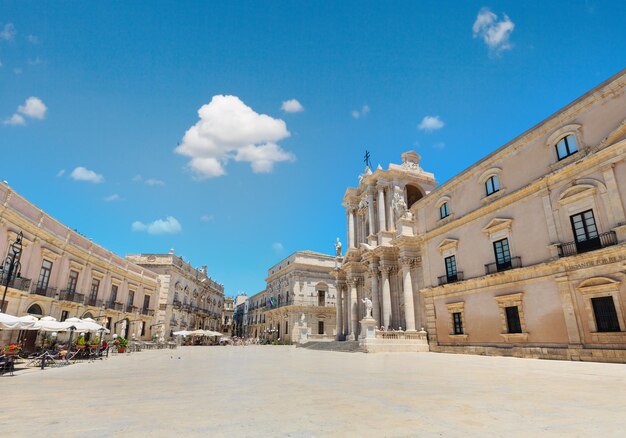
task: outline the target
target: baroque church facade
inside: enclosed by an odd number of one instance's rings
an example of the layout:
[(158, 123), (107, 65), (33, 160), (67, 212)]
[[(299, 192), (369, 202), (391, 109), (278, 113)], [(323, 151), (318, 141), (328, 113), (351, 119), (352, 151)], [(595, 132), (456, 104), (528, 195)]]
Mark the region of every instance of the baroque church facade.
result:
[(413, 151), (402, 154), (402, 163), (364, 171), (356, 188), (347, 188), (343, 200), (347, 216), (347, 250), (336, 272), (338, 296), (336, 307), (337, 340), (355, 340), (361, 337), (359, 321), (365, 317), (365, 298), (371, 299), (373, 317), (380, 330), (410, 333), (425, 329), (431, 351), (456, 352), (579, 360), (626, 361), (626, 93), (626, 71), (621, 72), (440, 186), (433, 175), (422, 168), (420, 156)]

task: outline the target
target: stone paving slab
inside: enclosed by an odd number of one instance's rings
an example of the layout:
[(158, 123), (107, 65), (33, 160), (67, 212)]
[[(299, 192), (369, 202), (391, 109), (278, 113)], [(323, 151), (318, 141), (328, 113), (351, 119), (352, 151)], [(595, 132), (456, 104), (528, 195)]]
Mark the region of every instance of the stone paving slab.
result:
[(286, 346), (248, 346), (244, 347), (184, 347), (177, 350), (153, 350), (110, 358), (106, 360), (0, 378), (0, 427), (3, 436), (90, 437), (126, 436), (139, 437), (201, 436), (206, 437), (345, 437), (516, 436), (623, 437), (626, 429), (626, 365), (574, 362), (427, 353), (351, 354), (300, 349)]

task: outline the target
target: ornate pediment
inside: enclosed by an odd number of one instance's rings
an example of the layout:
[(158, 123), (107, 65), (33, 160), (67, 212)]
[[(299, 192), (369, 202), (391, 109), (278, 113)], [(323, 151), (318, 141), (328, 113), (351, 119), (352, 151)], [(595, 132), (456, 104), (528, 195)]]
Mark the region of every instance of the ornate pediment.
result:
[(622, 139), (626, 138), (626, 120), (625, 120), (613, 131), (601, 142), (600, 147), (602, 147), (606, 145), (610, 145)]
[(509, 229), (511, 228), (513, 220), (505, 218), (493, 218), (486, 226), (481, 229), (486, 234), (492, 234), (502, 230)]
[(455, 249), (458, 247), (458, 239), (449, 238), (445, 238), (437, 247), (442, 254), (445, 250)]
[(563, 191), (560, 196), (558, 202), (561, 204), (565, 204), (569, 203), (574, 202), (582, 198), (594, 195), (597, 189), (594, 185), (585, 183), (579, 183)]
[(583, 293), (594, 292), (609, 290), (616, 290), (619, 288), (620, 282), (611, 278), (607, 277), (593, 277), (585, 280), (580, 283), (577, 288)]

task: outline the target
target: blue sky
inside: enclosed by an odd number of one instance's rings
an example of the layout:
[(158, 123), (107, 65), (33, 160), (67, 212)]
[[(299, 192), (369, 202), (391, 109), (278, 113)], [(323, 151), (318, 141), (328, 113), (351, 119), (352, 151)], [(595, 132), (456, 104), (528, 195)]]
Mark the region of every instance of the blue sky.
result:
[[(225, 284), (227, 295), (262, 290), (267, 269), (292, 252), (304, 249), (332, 253), (335, 236), (345, 241), (345, 212), (340, 203), (346, 187), (356, 185), (365, 148), (371, 151), (373, 165), (399, 161), (401, 152), (415, 148), (422, 156), (422, 166), (443, 182), (625, 67), (626, 41), (626, 2), (424, 2), (131, 2), (71, 3), (0, 1), (0, 149), (3, 159), (1, 175), (17, 191), (61, 221), (118, 254), (166, 252), (172, 247), (195, 266), (206, 264), (212, 277)], [(202, 120), (197, 111), (206, 104)]]

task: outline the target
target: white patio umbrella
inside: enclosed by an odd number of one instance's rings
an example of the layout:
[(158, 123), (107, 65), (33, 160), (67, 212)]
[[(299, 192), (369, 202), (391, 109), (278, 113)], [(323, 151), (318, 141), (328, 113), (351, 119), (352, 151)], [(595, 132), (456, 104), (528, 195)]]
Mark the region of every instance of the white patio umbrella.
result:
[(0, 313), (0, 329), (15, 330), (20, 330), (32, 328), (35, 323), (36, 317), (34, 321), (25, 317), (15, 317), (15, 316), (3, 313)]
[(73, 324), (70, 323), (57, 321), (54, 317), (47, 316), (42, 318), (34, 324), (34, 328), (44, 331), (61, 332), (68, 331), (70, 326)]
[(187, 336), (192, 332), (184, 330), (183, 330), (181, 331), (173, 332), (173, 335), (176, 336)]
[(205, 336), (207, 335), (205, 331), (201, 329), (197, 329), (197, 330), (192, 331), (187, 334), (190, 336)]

